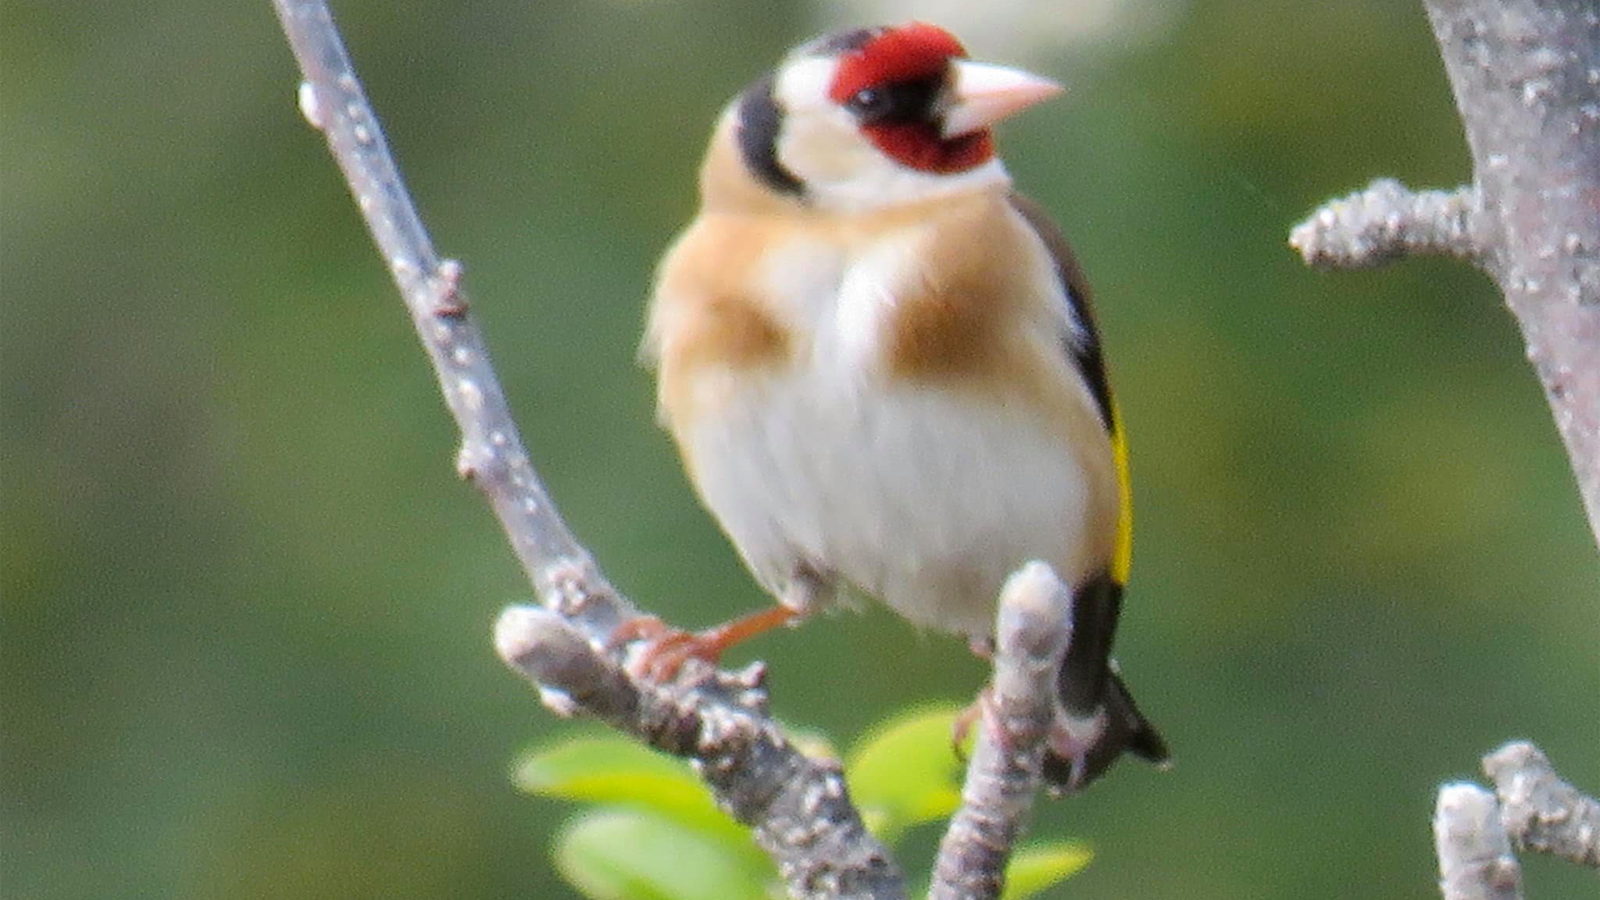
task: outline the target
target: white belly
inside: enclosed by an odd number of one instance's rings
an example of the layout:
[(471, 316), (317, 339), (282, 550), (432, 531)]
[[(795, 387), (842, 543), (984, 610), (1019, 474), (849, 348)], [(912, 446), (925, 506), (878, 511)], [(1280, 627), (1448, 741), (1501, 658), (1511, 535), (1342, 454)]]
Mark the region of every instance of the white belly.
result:
[(1082, 551), (1089, 484), (1069, 445), (1040, 422), (1035, 412), (982, 404), (945, 390), (910, 383), (887, 387), (864, 373), (840, 378), (836, 360), (736, 385), (719, 408), (683, 434), (703, 497), (760, 581), (780, 597), (798, 564), (831, 572), (920, 625), (972, 636), (987, 636), (992, 630), (996, 595), (1007, 574), (1028, 560), (1043, 559), (1069, 580), (1086, 574)]

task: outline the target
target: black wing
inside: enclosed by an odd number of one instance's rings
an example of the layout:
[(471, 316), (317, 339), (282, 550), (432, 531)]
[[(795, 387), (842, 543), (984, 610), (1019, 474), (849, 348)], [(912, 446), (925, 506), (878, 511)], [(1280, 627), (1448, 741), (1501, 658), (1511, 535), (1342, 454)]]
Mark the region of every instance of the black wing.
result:
[(1118, 426), (1106, 375), (1099, 334), (1093, 318), (1091, 297), (1088, 284), (1069, 244), (1060, 230), (1037, 203), (1014, 191), (1010, 196), (1011, 205), (1026, 221), (1045, 245), (1051, 255), (1078, 333), (1066, 337), (1065, 343), (1089, 386), (1108, 432), (1116, 432)]

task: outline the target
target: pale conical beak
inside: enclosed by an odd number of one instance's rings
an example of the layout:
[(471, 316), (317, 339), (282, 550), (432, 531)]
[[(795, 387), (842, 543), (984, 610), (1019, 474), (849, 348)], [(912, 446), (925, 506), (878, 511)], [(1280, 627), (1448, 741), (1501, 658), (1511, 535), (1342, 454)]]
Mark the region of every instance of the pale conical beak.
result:
[(953, 62), (952, 103), (944, 112), (942, 136), (947, 139), (983, 129), (1025, 108), (1061, 93), (1066, 89), (1056, 81), (1013, 68), (958, 60)]

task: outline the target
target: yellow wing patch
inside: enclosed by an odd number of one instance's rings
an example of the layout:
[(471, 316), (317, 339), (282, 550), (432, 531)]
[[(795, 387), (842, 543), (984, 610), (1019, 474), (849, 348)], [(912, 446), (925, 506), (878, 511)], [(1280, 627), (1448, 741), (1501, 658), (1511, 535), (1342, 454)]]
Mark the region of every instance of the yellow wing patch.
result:
[(1113, 401), (1112, 408), (1112, 428), (1110, 436), (1120, 495), (1119, 514), (1111, 567), (1111, 577), (1120, 585), (1127, 585), (1131, 569), (1132, 511), (1131, 483), (1126, 438), (1120, 411)]

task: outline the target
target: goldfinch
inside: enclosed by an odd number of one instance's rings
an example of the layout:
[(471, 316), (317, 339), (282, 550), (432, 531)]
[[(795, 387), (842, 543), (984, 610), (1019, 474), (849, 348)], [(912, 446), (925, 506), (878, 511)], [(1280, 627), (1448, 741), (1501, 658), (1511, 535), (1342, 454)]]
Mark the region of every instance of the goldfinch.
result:
[(1074, 588), (1073, 642), (1058, 675), (1059, 706), (1044, 770), (1058, 789), (1077, 790), (1102, 773), (1124, 750), (1160, 763), (1168, 751), (1125, 688), (1109, 655), (1130, 559), (1130, 507), (1122, 429), (1109, 391), (1086, 283), (1064, 238), (1036, 204), (1018, 195), (994, 148), (991, 125), (1062, 90), (1055, 82), (1015, 69), (969, 61), (961, 44), (941, 27), (915, 23), (840, 32), (801, 46), (732, 101), (718, 120), (700, 175), (701, 210), (660, 263), (642, 350), (657, 372), (659, 409), (696, 490), (777, 607), (708, 631), (661, 637), (659, 653), (713, 658), (736, 641), (818, 610), (844, 589), (875, 597), (916, 625), (965, 636), (979, 653), (991, 643), (997, 596), (1006, 576), (1028, 560), (1043, 559)]

